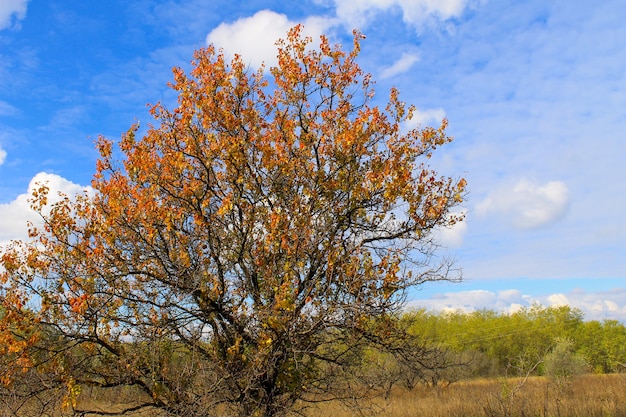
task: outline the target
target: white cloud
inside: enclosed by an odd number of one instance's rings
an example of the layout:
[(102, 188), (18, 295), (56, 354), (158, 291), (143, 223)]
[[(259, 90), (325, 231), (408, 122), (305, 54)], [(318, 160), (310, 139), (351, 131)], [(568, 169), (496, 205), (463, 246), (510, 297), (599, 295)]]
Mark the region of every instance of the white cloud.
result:
[(13, 17), (17, 21), (21, 20), (25, 17), (27, 8), (27, 4), (29, 0), (2, 0), (0, 3), (0, 30), (5, 29), (11, 27), (13, 22)]
[(428, 299), (422, 300), (415, 300), (408, 303), (408, 308), (424, 308), (435, 311), (459, 311), (469, 313), (482, 309), (487, 309), (502, 312), (512, 313), (532, 304), (534, 300), (517, 289), (502, 290), (497, 292), (481, 289), (447, 292), (435, 295)]
[(0, 247), (11, 240), (18, 239), (26, 239), (28, 232), (27, 222), (30, 221), (36, 225), (40, 223), (40, 216), (30, 208), (29, 200), (32, 195), (32, 191), (36, 188), (38, 183), (43, 184), (47, 184), (49, 188), (49, 203), (53, 203), (59, 201), (58, 192), (61, 192), (71, 197), (86, 190), (92, 191), (92, 188), (88, 186), (81, 186), (55, 174), (42, 172), (35, 175), (30, 182), (26, 193), (21, 194), (14, 200), (8, 203), (0, 204)]
[(595, 292), (597, 293), (580, 290), (572, 291), (566, 295), (567, 304), (582, 310), (585, 315), (585, 319), (592, 320), (612, 319), (619, 320), (626, 322), (626, 288), (615, 288), (609, 291)]
[(626, 288), (617, 288), (610, 291), (592, 292), (587, 292), (580, 289), (575, 289), (567, 293), (555, 293), (544, 295), (537, 294), (533, 296), (524, 293), (517, 289), (510, 289), (498, 291), (478, 290), (470, 290), (437, 294), (427, 299), (415, 300), (408, 303), (407, 308), (424, 308), (434, 311), (458, 311), (470, 313), (482, 309), (486, 309), (510, 314), (534, 305), (549, 306), (568, 306), (579, 309), (583, 312), (584, 320), (599, 320), (610, 319), (626, 321)]
[(417, 61), (418, 63), (419, 57), (415, 54), (411, 54), (405, 52), (397, 61), (390, 66), (386, 68), (382, 71), (380, 75), (380, 79), (385, 79), (390, 78), (402, 73), (407, 72)]
[(503, 187), (491, 193), (475, 207), (478, 215), (498, 215), (510, 220), (515, 227), (521, 229), (528, 229), (541, 227), (553, 223), (564, 216), (569, 205), (569, 194), (567, 186), (562, 181), (550, 181), (544, 184), (537, 184), (521, 178), (513, 187)]
[(7, 154), (7, 153), (4, 149), (0, 148), (0, 165), (1, 165), (5, 162)]
[[(438, 228), (435, 231), (435, 240), (444, 247), (451, 248), (457, 248), (461, 246), (463, 242), (463, 239), (467, 231), (467, 222), (464, 220), (460, 220), (451, 226)], [(462, 209), (457, 212), (449, 213), (452, 215), (457, 215), (463, 217), (467, 214), (467, 209)]]
[(565, 306), (570, 304), (568, 299), (566, 295), (561, 293), (557, 293), (551, 295), (547, 297), (548, 302), (553, 306)]
[[(278, 39), (285, 38), (289, 29), (299, 23), (289, 20), (286, 15), (277, 13), (270, 10), (261, 10), (252, 16), (239, 19), (231, 23), (222, 23), (208, 34), (206, 40), (207, 44), (212, 44), (223, 49), (226, 56), (230, 58), (236, 53), (241, 55), (244, 62), (250, 63), (250, 65), (257, 68), (264, 62), (269, 66), (275, 66), (277, 62), (277, 49), (275, 44)], [(313, 38), (314, 42), (333, 25), (333, 20), (317, 16), (311, 16), (302, 21), (304, 34)]]
[(606, 305), (607, 310), (612, 311), (619, 311), (620, 309), (618, 305), (614, 302), (609, 300), (604, 300), (604, 304)]
[(446, 117), (446, 112), (441, 108), (435, 108), (431, 109), (416, 109), (413, 114), (412, 118), (405, 123), (405, 128), (410, 129), (431, 125), (437, 127), (441, 124), (442, 120)]
[[(257, 69), (263, 61), (269, 66), (276, 65), (276, 50), (275, 43), (278, 39), (286, 37), (287, 31), (298, 23), (303, 23), (305, 35), (311, 36), (315, 40), (330, 29), (342, 24), (349, 29), (366, 27), (368, 21), (379, 13), (391, 10), (400, 10), (405, 23), (418, 26), (428, 19), (435, 18), (444, 21), (461, 15), (470, 0), (334, 0), (336, 18), (320, 16), (310, 16), (300, 22), (291, 20), (286, 15), (269, 10), (262, 10), (249, 17), (242, 18), (230, 23), (222, 23), (213, 29), (206, 37), (206, 43), (222, 48), (229, 59), (236, 53), (240, 54), (244, 61)], [(410, 53), (404, 53), (399, 60), (382, 72), (381, 78), (385, 79), (409, 70), (419, 59), (417, 55)]]
[(468, 4), (468, 0), (335, 0), (336, 12), (338, 17), (350, 28), (355, 28), (364, 29), (368, 23), (377, 13), (396, 9), (400, 10), (404, 22), (410, 25), (417, 27), (421, 26), (427, 20), (434, 18), (444, 21), (461, 15)]
[(519, 301), (523, 299), (521, 291), (520, 291), (516, 289), (506, 289), (508, 290), (503, 290), (498, 292), (498, 296), (500, 300), (512, 302), (515, 301)]
[(494, 305), (497, 300), (497, 296), (494, 292), (486, 290), (467, 290), (469, 291), (449, 292), (439, 294), (425, 300), (417, 300), (409, 302), (407, 308), (424, 308), (436, 311), (460, 311), (471, 312), (483, 306)]

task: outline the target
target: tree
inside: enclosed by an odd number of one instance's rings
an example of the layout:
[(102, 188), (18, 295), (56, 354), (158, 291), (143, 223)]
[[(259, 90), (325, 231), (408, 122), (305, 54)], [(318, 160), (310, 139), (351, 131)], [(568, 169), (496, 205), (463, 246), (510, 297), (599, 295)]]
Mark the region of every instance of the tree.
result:
[(623, 347), (626, 346), (626, 327), (621, 323), (615, 320), (604, 320), (601, 322), (593, 320), (583, 323), (579, 326), (578, 331), (575, 336), (576, 348), (577, 353), (581, 353), (594, 371), (603, 373), (618, 372), (622, 371), (626, 362), (626, 352)]
[(171, 111), (159, 103), (150, 109), (157, 123), (138, 139), (139, 126), (133, 126), (118, 143), (123, 158), (117, 159), (112, 142), (102, 137), (96, 142), (101, 155), (92, 184), (96, 194), (75, 196), (47, 207), (47, 190), (44, 185), (33, 194), (32, 206), (43, 214), (44, 228), (31, 228), (32, 244), (15, 244), (3, 253), (3, 303), (15, 320), (28, 304), (38, 326), (47, 326), (63, 336), (53, 345), (41, 346), (37, 338), (14, 348), (25, 355), (29, 348), (47, 352), (37, 366), (59, 373), (68, 385), (135, 386), (151, 395), (148, 404), (174, 415), (207, 415), (223, 410), (239, 415), (272, 416), (291, 410), (298, 400), (319, 401), (340, 398), (353, 385), (349, 370), (365, 347), (399, 352), (405, 339), (394, 319), (411, 287), (435, 280), (457, 278), (451, 264), (436, 257), (431, 231), (460, 221), (449, 209), (461, 201), (466, 182), (439, 176), (426, 165), (434, 149), (452, 140), (445, 133), (446, 121), (438, 128), (424, 127), (403, 132), (403, 123), (412, 117), (414, 109), (400, 101), (398, 91), (393, 88), (384, 111), (372, 105), (372, 80), (355, 64), (362, 36), (355, 32), (353, 51), (346, 53), (323, 37), (315, 49), (297, 26), (278, 45), (278, 65), (265, 74), (264, 67), (252, 73), (238, 56), (229, 62), (211, 46), (196, 52), (190, 75), (176, 68), (171, 86), (178, 94), (178, 107)]

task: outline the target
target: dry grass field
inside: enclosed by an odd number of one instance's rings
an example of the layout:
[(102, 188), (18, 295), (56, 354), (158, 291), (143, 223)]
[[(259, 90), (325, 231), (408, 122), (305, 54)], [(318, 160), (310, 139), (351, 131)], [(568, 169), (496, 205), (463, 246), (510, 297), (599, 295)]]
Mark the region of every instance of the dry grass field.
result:
[[(357, 408), (348, 408), (339, 404), (327, 403), (306, 410), (305, 415), (311, 417), (385, 416), (390, 417), (465, 417), (474, 416), (497, 417), (626, 417), (626, 374), (607, 375), (583, 375), (562, 383), (557, 383), (542, 377), (531, 377), (525, 380), (515, 378), (474, 380), (456, 383), (442, 388), (419, 386), (410, 391), (397, 388), (388, 399), (359, 404)], [(62, 412), (44, 415), (94, 417), (100, 415), (119, 415), (137, 417), (159, 417), (164, 415), (152, 409), (116, 414), (137, 404), (138, 398), (129, 390), (104, 391), (87, 389), (82, 392), (76, 409), (83, 410), (90, 409), (99, 413)], [(0, 412), (0, 416), (32, 416), (25, 407), (17, 414), (5, 407)]]
[[(411, 391), (397, 389), (389, 400), (376, 403), (364, 411), (364, 415), (373, 415), (393, 417), (466, 417), (470, 416), (503, 417), (513, 416), (524, 417), (619, 417), (626, 416), (626, 375), (584, 375), (567, 382), (559, 384), (542, 377), (532, 377), (525, 381), (514, 378), (505, 379), (475, 380), (456, 383), (444, 388), (435, 389), (427, 387), (419, 387)], [(357, 415), (356, 411), (328, 404), (308, 413), (309, 417), (319, 417), (323, 416), (344, 417)]]

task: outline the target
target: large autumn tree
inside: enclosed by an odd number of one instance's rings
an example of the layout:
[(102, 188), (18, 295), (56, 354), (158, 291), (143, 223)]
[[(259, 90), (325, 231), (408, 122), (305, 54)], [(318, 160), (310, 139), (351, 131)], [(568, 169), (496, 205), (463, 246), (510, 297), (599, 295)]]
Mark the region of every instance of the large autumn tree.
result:
[(278, 41), (278, 66), (252, 72), (239, 56), (229, 62), (213, 46), (197, 51), (190, 74), (175, 68), (172, 88), (178, 93), (178, 105), (173, 111), (158, 103), (150, 109), (157, 123), (140, 136), (135, 125), (122, 138), (117, 152), (110, 141), (100, 137), (97, 144), (101, 156), (92, 185), (96, 193), (68, 198), (50, 206), (44, 184), (33, 196), (33, 207), (42, 213), (44, 227), (31, 229), (32, 244), (16, 242), (2, 253), (2, 301), (5, 309), (0, 330), (5, 349), (20, 364), (6, 380), (30, 368), (56, 376), (74, 394), (77, 386), (135, 386), (147, 393), (146, 406), (157, 407), (173, 415), (211, 415), (221, 410), (232, 415), (276, 416), (305, 401), (329, 400), (359, 389), (350, 370), (365, 347), (398, 352), (405, 346), (402, 330), (392, 318), (401, 309), (407, 290), (431, 280), (450, 279), (450, 264), (434, 256), (433, 230), (459, 221), (449, 210), (461, 200), (466, 181), (439, 176), (426, 165), (434, 149), (450, 141), (444, 126), (405, 129), (415, 110), (400, 100), (398, 91), (392, 89), (385, 109), (372, 105), (372, 80), (356, 63), (361, 36), (356, 33), (350, 53), (330, 44), (324, 36), (316, 46), (295, 27), (284, 41)]

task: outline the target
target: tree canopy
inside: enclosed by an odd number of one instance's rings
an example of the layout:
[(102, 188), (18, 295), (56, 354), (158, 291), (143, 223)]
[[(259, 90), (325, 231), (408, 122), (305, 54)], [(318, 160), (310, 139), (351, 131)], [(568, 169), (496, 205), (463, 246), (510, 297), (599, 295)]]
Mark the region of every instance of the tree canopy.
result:
[(357, 353), (366, 346), (392, 351), (399, 348), (404, 332), (392, 318), (402, 306), (408, 289), (432, 280), (457, 278), (449, 263), (434, 256), (437, 245), (430, 232), (462, 220), (449, 210), (462, 200), (466, 180), (439, 176), (427, 164), (434, 150), (452, 139), (445, 134), (446, 120), (438, 127), (405, 128), (415, 109), (402, 101), (394, 88), (384, 109), (372, 105), (373, 81), (356, 63), (362, 36), (355, 32), (353, 48), (347, 53), (324, 38), (314, 47), (297, 26), (278, 45), (278, 66), (252, 72), (238, 55), (230, 63), (212, 46), (196, 51), (191, 72), (175, 69), (171, 87), (178, 93), (178, 106), (172, 110), (159, 103), (150, 109), (157, 123), (142, 134), (135, 125), (119, 141), (119, 151), (103, 136), (96, 141), (100, 156), (92, 185), (96, 193), (65, 197), (49, 208), (45, 184), (33, 194), (32, 206), (43, 215), (44, 227), (31, 227), (32, 243), (15, 242), (2, 253), (2, 319), (0, 337), (8, 353), (20, 358), (20, 367), (52, 372), (67, 385), (134, 385), (149, 394), (150, 404), (174, 415), (209, 415), (221, 407), (239, 415), (275, 416), (292, 408), (297, 400), (318, 401), (339, 398), (349, 387), (349, 370)]

